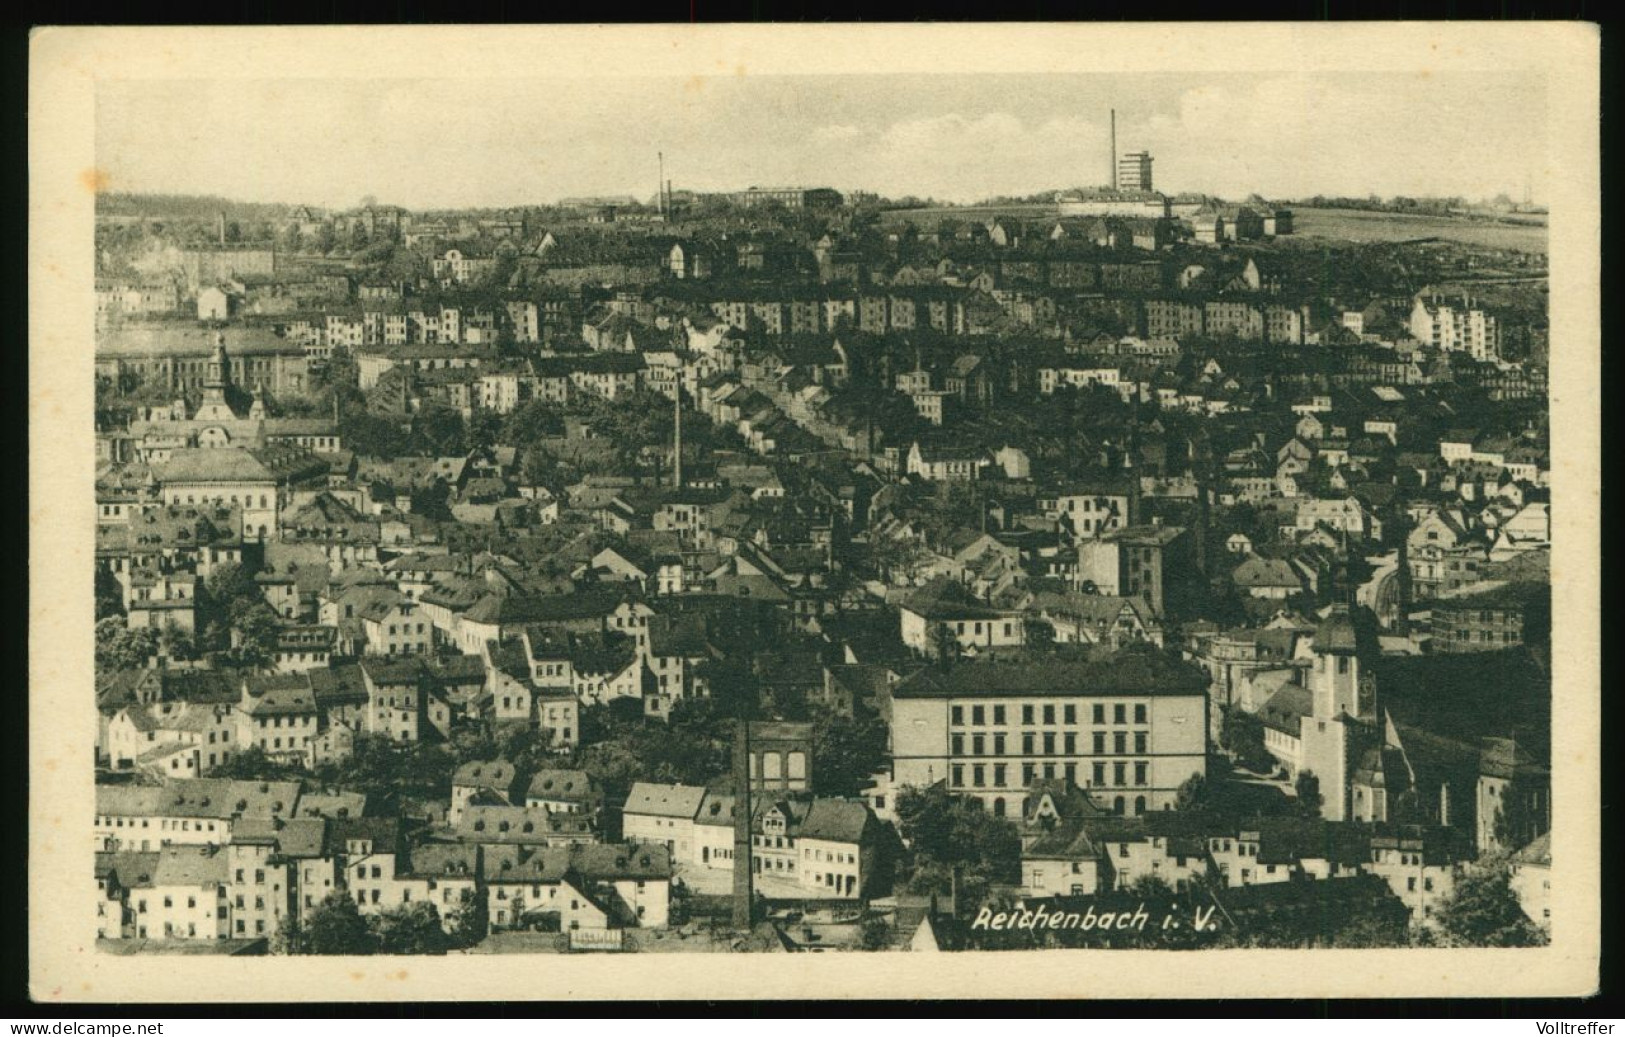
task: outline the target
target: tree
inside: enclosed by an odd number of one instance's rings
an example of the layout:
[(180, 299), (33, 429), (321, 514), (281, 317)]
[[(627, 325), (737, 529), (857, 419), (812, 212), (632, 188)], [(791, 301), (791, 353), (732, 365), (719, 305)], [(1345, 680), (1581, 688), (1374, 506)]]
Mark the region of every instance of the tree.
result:
[(882, 916), (876, 915), (865, 919), (860, 928), (859, 947), (865, 951), (881, 951), (889, 949), (893, 938), (893, 926)]
[(1400, 947), (1409, 944), (1404, 914), (1390, 915), (1371, 913), (1356, 915), (1342, 922), (1328, 935), (1326, 942), (1328, 946), (1340, 948), (1367, 948)]
[(1205, 803), (1208, 796), (1208, 788), (1206, 778), (1202, 773), (1193, 773), (1178, 788), (1176, 794), (1176, 810), (1193, 810), (1201, 808)]
[(260, 747), (251, 745), (232, 754), (225, 761), (208, 772), (206, 776), (213, 778), (260, 781), (287, 780), (303, 773), (301, 768), (274, 760)]
[(1509, 862), (1504, 856), (1496, 855), (1484, 859), (1463, 871), (1438, 907), (1436, 914), (1443, 938), (1451, 945), (1477, 947), (1524, 947), (1545, 945), (1549, 940), (1544, 930), (1527, 917), (1510, 883), (1511, 875)]
[(263, 602), (263, 596), (251, 573), (243, 566), (237, 563), (227, 562), (214, 567), (205, 580), (204, 589), (207, 595), (207, 604), (213, 612), (231, 619), (240, 611), (257, 602)]
[(470, 449), (484, 449), (497, 445), (500, 440), (502, 421), (498, 415), (483, 409), (475, 412), (473, 419), (468, 423), (466, 431), (467, 444)]
[(233, 645), (229, 655), (233, 664), (244, 667), (254, 668), (266, 666), (274, 661), (281, 630), (280, 620), (270, 606), (262, 601), (243, 610), (232, 620)]
[(451, 776), (457, 764), (457, 758), (441, 746), (396, 742), (381, 736), (361, 735), (356, 738), (353, 754), (340, 764), (326, 766), (320, 770), (319, 777), (324, 781), (363, 792), (383, 802), (395, 802), (401, 796), (424, 799), (449, 797)]
[(1126, 888), (1133, 895), (1147, 900), (1156, 899), (1166, 899), (1172, 896), (1174, 891), (1167, 881), (1160, 876), (1148, 873), (1139, 877)]
[(123, 588), (111, 571), (98, 565), (95, 575), (95, 617), (98, 621), (111, 617), (122, 617), (125, 612), (123, 600)]
[(377, 952), (378, 942), (367, 922), (361, 915), (356, 904), (343, 893), (334, 891), (310, 912), (305, 922), (298, 932), (298, 939), (287, 953), (322, 955), (370, 955)]
[(159, 632), (148, 627), (129, 629), (123, 617), (115, 616), (100, 620), (95, 626), (96, 650), (96, 663), (99, 673), (143, 667), (157, 653), (159, 646)]
[(160, 638), (161, 646), (164, 654), (171, 659), (183, 661), (197, 660), (201, 655), (194, 632), (184, 629), (171, 620), (165, 626)]
[(346, 447), (361, 455), (389, 459), (394, 458), (401, 448), (401, 422), (381, 415), (356, 410), (343, 412), (340, 419), (340, 433), (344, 440)]
[(446, 407), (424, 407), (413, 420), (409, 440), (410, 452), (434, 456), (460, 456), (467, 451), (467, 430), (461, 413)]
[(855, 797), (862, 792), (869, 776), (883, 765), (886, 754), (888, 732), (883, 720), (866, 715), (857, 719), (826, 712), (815, 720), (813, 739), (813, 763), (812, 776), (815, 793), (835, 797)]
[(954, 797), (943, 788), (935, 786), (925, 790), (906, 790), (898, 796), (897, 805), (900, 832), (910, 848), (901, 873), (909, 890), (916, 893), (949, 892), (950, 878), (957, 868), (960, 875), (959, 895), (962, 903), (981, 901), (993, 883), (1012, 884), (1020, 879), (1020, 836), (1013, 822), (989, 816), (979, 800)]
[(1305, 817), (1320, 818), (1323, 801), (1319, 778), (1311, 770), (1302, 770), (1298, 775), (1294, 784), (1298, 807)]
[(483, 887), (474, 893), (471, 898), (457, 907), (449, 916), (451, 945), (456, 948), (472, 947), (484, 940), (489, 933), (489, 908), (487, 891)]
[(1235, 708), (1227, 708), (1224, 713), (1221, 732), (1221, 745), (1229, 751), (1239, 764), (1251, 770), (1267, 772), (1274, 769), (1276, 762), (1265, 746), (1262, 722), (1251, 713)]
[(518, 447), (527, 447), (535, 444), (538, 440), (560, 436), (564, 431), (563, 417), (556, 406), (544, 400), (532, 400), (513, 411), (503, 423), (500, 435), (501, 442)]
[(1041, 619), (1027, 619), (1023, 621), (1025, 643), (1030, 649), (1045, 650), (1053, 649), (1056, 644), (1055, 629), (1053, 625)]
[(309, 934), (296, 915), (290, 913), (282, 916), (270, 942), (270, 953), (277, 955), (311, 955)]
[(403, 905), (399, 908), (373, 917), (373, 931), (377, 939), (378, 953), (401, 955), (444, 955), (450, 947), (450, 941), (442, 925), (437, 908), (431, 903), (420, 901)]

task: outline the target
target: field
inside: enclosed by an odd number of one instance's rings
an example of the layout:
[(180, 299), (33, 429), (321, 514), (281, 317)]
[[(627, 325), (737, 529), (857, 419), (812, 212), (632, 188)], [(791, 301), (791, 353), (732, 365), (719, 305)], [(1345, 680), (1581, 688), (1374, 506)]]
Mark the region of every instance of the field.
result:
[(1512, 224), (1471, 219), (1423, 216), (1354, 210), (1294, 207), (1294, 232), (1298, 237), (1322, 237), (1361, 242), (1403, 241), (1424, 238), (1440, 238), (1480, 247), (1543, 253), (1547, 251), (1547, 228), (1544, 222)]

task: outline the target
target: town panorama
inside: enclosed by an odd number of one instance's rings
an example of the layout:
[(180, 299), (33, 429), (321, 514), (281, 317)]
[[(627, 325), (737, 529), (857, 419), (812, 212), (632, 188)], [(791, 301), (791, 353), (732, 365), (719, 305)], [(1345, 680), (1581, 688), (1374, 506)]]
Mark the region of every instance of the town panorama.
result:
[(1548, 939), (1550, 884), (1550, 629), (1545, 214), (1508, 199), (1226, 199), (1158, 192), (1151, 155), (1114, 146), (1106, 185), (955, 207), (806, 186), (608, 197), (505, 210), (417, 211), (371, 202), (347, 211), (180, 196), (103, 194), (96, 215), (96, 886), (99, 947), (113, 953), (436, 954), (1533, 945)]

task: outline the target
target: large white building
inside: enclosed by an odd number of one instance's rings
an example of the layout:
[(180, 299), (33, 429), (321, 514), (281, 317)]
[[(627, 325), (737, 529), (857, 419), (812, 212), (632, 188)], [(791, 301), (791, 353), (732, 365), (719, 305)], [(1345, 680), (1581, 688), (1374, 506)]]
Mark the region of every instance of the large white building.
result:
[(1444, 351), (1465, 352), (1477, 360), (1488, 361), (1500, 357), (1501, 331), (1497, 318), (1468, 300), (1447, 303), (1436, 297), (1428, 299), (1418, 297), (1414, 303), (1409, 322), (1410, 333), (1419, 341)]
[(1063, 779), (1085, 789), (1112, 812), (1129, 815), (1173, 808), (1178, 787), (1193, 774), (1205, 774), (1207, 714), (1206, 678), (1201, 672), (1157, 653), (1133, 650), (1122, 653), (1057, 656), (998, 662), (960, 662), (946, 670), (924, 670), (893, 687), (887, 696), (896, 786), (921, 788), (945, 781), (951, 793), (978, 797), (994, 816), (1019, 817), (1027, 790), (1039, 779)]
[(1153, 188), (1153, 178), (1152, 174), (1153, 158), (1149, 152), (1141, 151), (1123, 154), (1118, 160), (1117, 186), (1120, 190), (1127, 191), (1152, 192)]
[(1167, 197), (1149, 190), (1125, 190), (1101, 189), (1066, 193), (1057, 198), (1060, 217), (1104, 216), (1166, 218), (1171, 214)]

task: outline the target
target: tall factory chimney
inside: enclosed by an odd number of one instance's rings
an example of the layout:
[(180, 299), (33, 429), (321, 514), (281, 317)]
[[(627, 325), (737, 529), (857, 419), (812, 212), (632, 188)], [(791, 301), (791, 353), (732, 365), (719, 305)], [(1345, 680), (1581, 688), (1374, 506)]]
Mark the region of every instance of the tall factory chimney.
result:
[(748, 931), (754, 923), (754, 895), (752, 837), (752, 798), (751, 791), (749, 722), (742, 710), (736, 727), (732, 766), (735, 792), (732, 922), (734, 928)]
[(659, 164), (659, 178), (657, 181), (657, 211), (662, 214), (666, 213), (665, 200), (665, 180), (663, 166), (663, 152), (657, 152), (657, 160)]
[(1110, 153), (1109, 157), (1110, 177), (1110, 184), (1113, 190), (1117, 190), (1118, 184), (1117, 157), (1115, 121), (1115, 109), (1110, 110)]
[(680, 367), (679, 371), (674, 403), (674, 466), (673, 487), (680, 490), (683, 484), (682, 467), (682, 438), (681, 417), (682, 371)]

